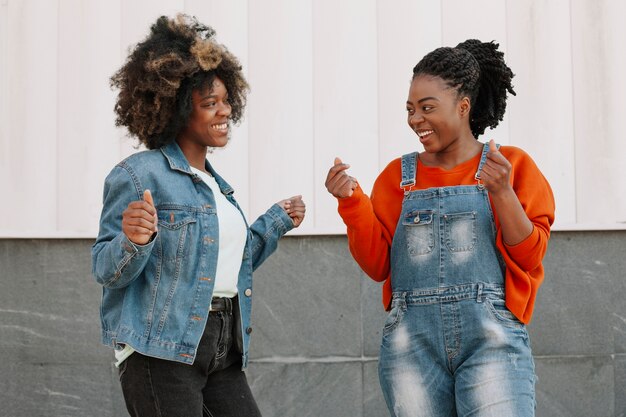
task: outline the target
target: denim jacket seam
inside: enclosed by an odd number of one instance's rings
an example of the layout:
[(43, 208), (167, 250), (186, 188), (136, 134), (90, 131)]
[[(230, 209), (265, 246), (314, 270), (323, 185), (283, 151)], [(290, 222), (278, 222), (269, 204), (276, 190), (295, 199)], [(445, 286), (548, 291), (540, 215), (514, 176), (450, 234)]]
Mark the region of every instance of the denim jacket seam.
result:
[(143, 199), (142, 192), (142, 187), (140, 182), (139, 179), (130, 165), (124, 160), (119, 163), (118, 166), (126, 171), (130, 177), (135, 187), (135, 191), (136, 191), (139, 199)]
[(109, 287), (119, 281), (123, 273), (123, 270), (130, 261), (135, 255), (138, 252), (134, 252), (131, 254), (129, 254), (123, 257), (119, 264), (116, 266), (116, 270), (113, 278), (106, 282), (105, 286)]

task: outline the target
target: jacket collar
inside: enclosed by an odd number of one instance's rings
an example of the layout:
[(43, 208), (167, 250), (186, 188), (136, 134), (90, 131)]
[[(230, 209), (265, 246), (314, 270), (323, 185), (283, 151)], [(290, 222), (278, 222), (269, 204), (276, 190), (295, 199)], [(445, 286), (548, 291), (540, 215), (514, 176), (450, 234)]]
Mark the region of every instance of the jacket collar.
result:
[[(161, 151), (169, 163), (171, 169), (183, 172), (195, 178), (198, 177), (192, 170), (185, 156), (176, 141), (173, 142), (160, 148)], [(222, 193), (226, 195), (232, 194), (234, 191), (232, 187), (220, 176), (216, 172), (207, 160), (205, 158), (205, 167), (213, 176), (218, 184)]]
[(160, 148), (161, 152), (163, 153), (169, 164), (171, 169), (181, 171), (190, 175), (194, 175), (187, 160), (179, 146), (175, 140), (173, 142)]

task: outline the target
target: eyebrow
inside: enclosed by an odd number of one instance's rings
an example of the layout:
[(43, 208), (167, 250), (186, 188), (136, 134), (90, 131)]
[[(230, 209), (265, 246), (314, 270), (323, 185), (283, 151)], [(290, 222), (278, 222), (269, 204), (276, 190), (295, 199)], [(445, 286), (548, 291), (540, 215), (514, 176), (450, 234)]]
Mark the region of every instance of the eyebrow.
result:
[[(208, 94), (210, 95), (202, 96), (201, 95), (200, 100), (203, 101), (209, 99), (213, 99), (218, 98), (218, 95), (214, 94)], [(226, 93), (224, 97), (227, 98), (228, 98), (228, 93)]]
[(417, 103), (421, 103), (425, 101), (430, 100), (440, 101), (439, 99), (435, 97), (429, 96), (430, 97), (426, 97), (419, 100), (418, 101)]
[[(418, 100), (417, 102), (418, 104), (428, 100), (430, 100), (441, 101), (437, 98), (432, 96), (428, 96)], [(412, 102), (407, 100), (406, 104), (413, 104)]]

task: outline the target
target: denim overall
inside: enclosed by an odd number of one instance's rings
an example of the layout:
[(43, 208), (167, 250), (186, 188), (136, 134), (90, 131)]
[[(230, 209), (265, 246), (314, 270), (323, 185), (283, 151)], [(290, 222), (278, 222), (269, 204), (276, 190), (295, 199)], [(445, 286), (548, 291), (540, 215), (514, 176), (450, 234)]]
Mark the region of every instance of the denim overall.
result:
[(476, 175), (476, 185), (433, 188), (411, 191), (415, 183), (417, 152), (402, 156), (402, 187), (405, 191), (402, 209), (391, 248), (391, 280), (393, 291), (391, 310), (384, 327), (379, 363), (380, 383), (391, 415), (398, 417), (496, 416), (501, 417), (534, 416), (534, 366), (526, 328), (504, 305), (504, 279), (505, 265), (495, 243), (496, 229), (487, 191), (480, 181), (480, 173), (489, 147), (485, 143)]

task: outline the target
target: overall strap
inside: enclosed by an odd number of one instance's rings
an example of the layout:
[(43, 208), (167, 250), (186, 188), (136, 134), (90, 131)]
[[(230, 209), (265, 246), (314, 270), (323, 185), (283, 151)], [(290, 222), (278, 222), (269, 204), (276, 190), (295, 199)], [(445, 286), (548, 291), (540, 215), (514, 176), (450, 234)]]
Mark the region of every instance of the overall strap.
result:
[[(489, 143), (484, 143), (480, 161), (475, 175), (475, 179), (477, 182), (477, 186), (480, 190), (484, 189), (484, 185), (481, 181), (480, 176), (484, 163), (486, 162), (487, 154), (489, 151)], [(499, 150), (501, 145), (500, 144), (496, 144), (496, 148)]]
[(416, 162), (417, 152), (413, 152), (408, 154), (403, 155), (401, 159), (401, 168), (402, 178), (400, 186), (406, 193), (415, 185), (416, 181), (416, 169), (417, 171)]

